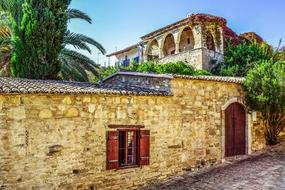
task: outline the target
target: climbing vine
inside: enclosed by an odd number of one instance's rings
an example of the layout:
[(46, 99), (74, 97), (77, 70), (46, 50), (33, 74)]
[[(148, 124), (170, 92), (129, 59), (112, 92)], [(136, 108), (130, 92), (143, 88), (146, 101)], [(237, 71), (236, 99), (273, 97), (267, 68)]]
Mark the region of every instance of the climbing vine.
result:
[(220, 33), (220, 28), (222, 28), (226, 27), (227, 22), (226, 19), (222, 18), (223, 17), (218, 17), (205, 14), (194, 14), (190, 16), (190, 22), (189, 24), (193, 26), (196, 25), (201, 25), (203, 33), (202, 31), (202, 34), (204, 41), (207, 37), (208, 32), (211, 32), (209, 33), (214, 34), (214, 40), (216, 44), (214, 44), (218, 47), (220, 47), (222, 43), (222, 41)]

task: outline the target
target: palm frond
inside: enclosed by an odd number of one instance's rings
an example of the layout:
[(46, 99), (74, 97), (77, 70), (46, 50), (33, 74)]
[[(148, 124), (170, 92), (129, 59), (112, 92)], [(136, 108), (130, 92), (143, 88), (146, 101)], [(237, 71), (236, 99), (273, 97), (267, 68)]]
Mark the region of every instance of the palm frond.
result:
[(78, 62), (84, 63), (82, 62), (88, 63), (92, 65), (96, 65), (96, 63), (92, 60), (86, 56), (73, 50), (72, 50), (65, 48), (63, 49), (62, 50), (60, 54), (60, 58), (62, 56), (71, 58), (75, 61), (80, 61)]
[(61, 52), (59, 58), (65, 65), (69, 65), (64, 67), (66, 67), (62, 73), (63, 74), (67, 72), (68, 72), (67, 68), (69, 68), (69, 73), (69, 74), (73, 73), (75, 73), (71, 75), (74, 80), (82, 81), (89, 81), (88, 72), (92, 73), (93, 75), (98, 76), (99, 74), (99, 66), (93, 61), (89, 58), (75, 51), (64, 48)]
[(99, 65), (98, 65), (92, 60), (86, 56), (75, 51), (71, 50), (65, 48), (65, 49), (62, 50), (60, 57), (64, 56), (65, 59), (69, 60), (69, 62), (74, 63), (80, 64), (82, 68), (84, 68), (86, 70), (91, 72), (92, 74), (97, 75), (99, 74)]
[(61, 59), (62, 63), (61, 71), (60, 75), (63, 80), (74, 81), (76, 81), (85, 82), (89, 80), (87, 74), (82, 72), (82, 68), (81, 71), (76, 69), (72, 64), (71, 66), (69, 60)]
[(84, 81), (89, 81), (88, 75), (86, 71), (81, 65), (82, 64), (79, 64), (70, 60), (69, 63), (69, 65), (73, 70), (78, 72), (84, 79)]
[[(66, 40), (69, 40), (69, 42), (73, 42), (78, 44), (83, 43), (87, 44), (92, 45), (98, 49), (102, 54), (105, 54), (106, 52), (105, 48), (98, 42), (95, 40), (87, 36), (82, 34), (78, 34), (68, 31), (67, 32), (68, 35)], [(73, 45), (75, 44), (71, 44), (69, 45)], [(78, 45), (77, 47), (79, 47)]]
[(1, 23), (0, 28), (0, 70), (1, 76), (10, 76), (10, 63), (12, 51), (13, 45), (10, 29), (8, 27)]
[(68, 30), (65, 35), (64, 38), (63, 44), (64, 46), (68, 45), (72, 45), (75, 49), (79, 49), (89, 51), (87, 52), (91, 53), (91, 50), (88, 45), (79, 38), (77, 34), (73, 33)]
[(80, 19), (84, 20), (89, 23), (91, 24), (92, 23), (92, 19), (85, 13), (79, 10), (75, 9), (68, 9), (67, 11), (68, 19)]
[(0, 38), (11, 38), (11, 33), (10, 29), (6, 26), (1, 26), (0, 24)]
[(100, 43), (93, 39), (87, 36), (80, 34), (78, 34), (78, 36), (82, 41), (94, 46), (100, 51), (103, 55), (106, 54), (106, 50), (105, 49)]
[(10, 68), (12, 48), (8, 46), (6, 47), (1, 47), (1, 44), (0, 47), (0, 73), (1, 73), (0, 75), (3, 76), (9, 77), (10, 75)]

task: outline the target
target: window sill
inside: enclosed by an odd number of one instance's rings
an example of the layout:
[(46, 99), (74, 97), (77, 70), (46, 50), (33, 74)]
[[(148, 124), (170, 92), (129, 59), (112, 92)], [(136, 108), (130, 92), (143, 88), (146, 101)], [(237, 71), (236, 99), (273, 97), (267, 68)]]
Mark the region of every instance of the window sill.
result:
[(123, 166), (118, 168), (117, 170), (130, 169), (134, 168), (138, 168), (141, 166), (137, 165), (130, 165), (128, 166)]

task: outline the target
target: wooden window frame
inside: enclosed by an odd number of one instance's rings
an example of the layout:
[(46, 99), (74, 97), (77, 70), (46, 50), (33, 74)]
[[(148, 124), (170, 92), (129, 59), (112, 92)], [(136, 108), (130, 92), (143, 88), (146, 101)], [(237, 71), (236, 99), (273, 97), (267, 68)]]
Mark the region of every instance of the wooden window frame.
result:
[[(145, 130), (143, 125), (109, 125), (108, 127), (112, 129), (116, 129), (117, 130), (112, 130), (107, 132), (107, 139), (108, 137), (107, 144), (107, 168), (108, 170), (113, 169), (125, 169), (132, 168), (141, 167), (145, 165), (149, 165), (150, 145), (150, 141), (149, 136), (150, 132), (149, 130)], [(135, 152), (133, 153), (134, 159), (133, 163), (132, 164), (128, 164), (128, 138), (127, 135), (130, 131), (134, 131), (134, 139), (132, 139), (134, 146)], [(126, 134), (123, 134), (125, 141), (122, 145), (123, 146), (125, 146), (125, 151), (123, 151), (125, 155), (125, 159), (120, 158), (121, 151), (120, 146), (121, 146), (120, 141), (120, 132), (125, 132)], [(112, 164), (114, 163), (110, 162), (109, 157), (113, 158), (117, 158), (117, 164)], [(109, 144), (109, 140), (113, 140), (111, 139), (117, 140), (117, 145), (112, 145), (115, 142), (110, 142), (111, 144)], [(110, 138), (109, 139), (109, 134), (112, 134), (117, 133), (117, 138), (114, 138), (114, 136)], [(108, 153), (113, 153), (115, 152), (115, 157)], [(127, 164), (124, 165), (120, 162), (123, 161)], [(110, 148), (109, 145), (110, 145), (112, 146)]]
[[(139, 156), (137, 156), (137, 154), (139, 151), (139, 143), (137, 141), (137, 135), (139, 135), (139, 129), (137, 128), (131, 128), (123, 129), (125, 128), (122, 128), (118, 129), (119, 134), (121, 132), (125, 132), (125, 165), (122, 166), (119, 160), (119, 168), (126, 168), (135, 167), (139, 167), (138, 160)], [(128, 161), (128, 132), (134, 132), (134, 137), (133, 141), (134, 145), (134, 155), (133, 153), (134, 158), (134, 162), (133, 164), (129, 164), (127, 163)], [(119, 159), (120, 157), (120, 146), (119, 148)], [(119, 145), (120, 143), (120, 138), (119, 140)]]
[(108, 127), (112, 129), (122, 129), (127, 130), (131, 129), (138, 130), (142, 128), (145, 128), (145, 126), (141, 125), (109, 125)]

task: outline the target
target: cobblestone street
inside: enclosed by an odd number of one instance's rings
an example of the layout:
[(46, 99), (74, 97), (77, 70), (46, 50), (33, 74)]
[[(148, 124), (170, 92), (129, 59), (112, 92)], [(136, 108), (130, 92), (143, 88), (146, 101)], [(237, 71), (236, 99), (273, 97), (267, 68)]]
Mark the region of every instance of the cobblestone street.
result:
[(144, 188), (144, 190), (165, 189), (181, 190), (188, 189), (222, 190), (223, 189), (227, 190), (230, 189), (263, 190), (271, 189), (276, 190), (285, 190), (285, 142), (275, 147), (269, 149), (264, 153), (259, 155), (253, 156), (244, 160), (227, 163), (207, 171), (196, 173), (197, 174), (190, 173), (187, 175), (177, 177), (168, 181), (164, 183), (158, 184)]

